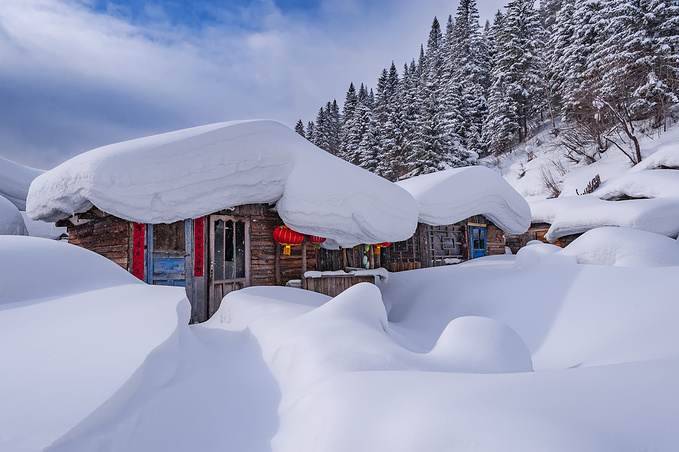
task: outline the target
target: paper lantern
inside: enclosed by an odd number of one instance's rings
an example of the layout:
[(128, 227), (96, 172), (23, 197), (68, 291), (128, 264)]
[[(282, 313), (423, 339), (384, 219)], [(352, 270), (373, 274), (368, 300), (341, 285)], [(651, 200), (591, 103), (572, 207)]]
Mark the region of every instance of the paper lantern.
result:
[(321, 237), (317, 236), (308, 236), (309, 241), (314, 249), (319, 249), (321, 243), (325, 242), (326, 238)]
[(283, 246), (284, 246), (283, 255), (290, 255), (291, 246), (297, 245), (303, 242), (304, 238), (304, 235), (292, 230), (286, 226), (278, 226), (274, 231), (274, 240)]
[(375, 247), (375, 254), (381, 254), (381, 248), (384, 247), (388, 247), (393, 243), (389, 242), (381, 242), (383, 243), (376, 244)]

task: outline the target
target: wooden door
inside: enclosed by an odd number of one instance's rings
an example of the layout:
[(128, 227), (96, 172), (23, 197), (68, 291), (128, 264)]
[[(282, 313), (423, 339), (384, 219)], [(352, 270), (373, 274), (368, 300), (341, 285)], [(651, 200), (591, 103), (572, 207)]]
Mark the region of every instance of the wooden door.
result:
[(209, 302), (208, 306), (210, 317), (217, 310), (223, 297), (229, 292), (250, 286), (251, 274), (250, 233), (250, 218), (220, 215), (211, 215), (209, 232), (210, 244), (210, 263)]
[(471, 259), (486, 256), (486, 227), (478, 226), (470, 226), (471, 248)]
[(190, 227), (186, 221), (180, 221), (170, 224), (147, 225), (148, 260), (147, 269), (147, 282), (154, 285), (187, 286), (187, 258), (189, 249)]

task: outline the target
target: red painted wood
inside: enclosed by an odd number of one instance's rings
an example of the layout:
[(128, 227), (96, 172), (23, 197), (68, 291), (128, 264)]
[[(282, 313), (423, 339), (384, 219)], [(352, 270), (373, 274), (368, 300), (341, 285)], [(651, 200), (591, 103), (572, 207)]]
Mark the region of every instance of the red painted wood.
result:
[(202, 217), (194, 220), (194, 277), (204, 277), (204, 218)]
[(133, 246), (132, 269), (132, 274), (141, 280), (144, 280), (144, 260), (145, 232), (145, 224), (141, 223), (133, 223)]

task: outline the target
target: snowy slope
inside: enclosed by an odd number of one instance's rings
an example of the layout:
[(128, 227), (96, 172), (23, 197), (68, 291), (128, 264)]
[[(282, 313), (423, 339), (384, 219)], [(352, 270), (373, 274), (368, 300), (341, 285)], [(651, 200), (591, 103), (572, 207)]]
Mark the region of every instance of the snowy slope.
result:
[(342, 246), (403, 240), (413, 235), (417, 222), (416, 202), (406, 191), (384, 179), (341, 160), (318, 148), (284, 125), (273, 121), (241, 121), (208, 125), (110, 145), (81, 154), (38, 177), (30, 187), (26, 209), (31, 218), (52, 221), (85, 211), (95, 206), (106, 212), (131, 221), (150, 223), (168, 223), (187, 218), (194, 218), (239, 205), (254, 203), (276, 203), (279, 215), (288, 226), (301, 233), (330, 238)]
[(26, 199), (30, 184), (43, 171), (20, 165), (0, 157), (0, 196), (4, 197), (11, 201), (19, 210), (26, 210)]
[[(613, 147), (599, 156), (599, 160), (589, 165), (568, 161), (554, 144), (555, 140), (545, 134), (538, 135), (525, 145), (518, 148), (513, 154), (495, 162), (507, 181), (527, 199), (531, 208), (533, 222), (552, 224), (546, 238), (551, 241), (566, 235), (581, 233), (597, 227), (618, 226), (654, 232), (675, 238), (679, 235), (679, 126), (675, 125), (662, 135), (644, 136), (640, 141), (643, 157), (642, 162), (632, 167), (627, 157)], [(591, 194), (578, 196), (597, 174), (601, 180), (601, 186)], [(544, 178), (551, 180), (562, 190), (557, 198), (546, 199), (550, 192), (544, 184)]]

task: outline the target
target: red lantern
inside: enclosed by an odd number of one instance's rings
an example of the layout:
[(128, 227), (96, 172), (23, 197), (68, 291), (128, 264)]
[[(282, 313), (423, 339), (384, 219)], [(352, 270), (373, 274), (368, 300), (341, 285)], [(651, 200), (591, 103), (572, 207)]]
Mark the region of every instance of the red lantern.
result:
[(275, 229), (273, 235), (275, 241), (284, 246), (283, 255), (290, 255), (290, 247), (298, 244), (302, 243), (304, 239), (304, 235), (292, 230), (286, 226), (280, 226)]
[(381, 248), (384, 247), (388, 247), (393, 243), (389, 242), (381, 242), (383, 243), (376, 244), (375, 247), (375, 254), (381, 254)]
[(315, 249), (316, 249), (320, 248), (320, 244), (324, 242), (326, 239), (322, 237), (316, 236), (309, 236), (308, 238), (309, 240), (312, 244)]

